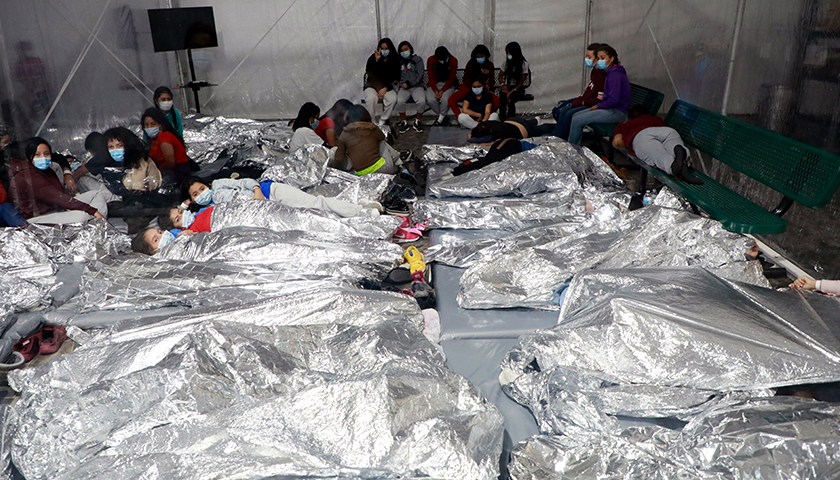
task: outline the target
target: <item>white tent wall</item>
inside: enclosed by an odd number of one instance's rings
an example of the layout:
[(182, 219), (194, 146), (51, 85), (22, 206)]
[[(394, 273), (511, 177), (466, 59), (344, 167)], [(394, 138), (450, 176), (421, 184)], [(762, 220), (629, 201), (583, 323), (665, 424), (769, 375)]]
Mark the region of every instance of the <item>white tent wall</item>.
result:
[(496, 2), (488, 0), (335, 1), (253, 0), (244, 2), (196, 0), (173, 0), (175, 7), (213, 6), (220, 47), (195, 51), (197, 78), (221, 85), (201, 92), (202, 113), (258, 118), (283, 118), (294, 116), (302, 103), (312, 101), (325, 109), (341, 97), (359, 102), (365, 63), (379, 39), (377, 27), (397, 44), (404, 39), (410, 41), (419, 55), (427, 59), (438, 45), (446, 45), (463, 68), (475, 44), (486, 43), (492, 50), (494, 63), (500, 67), (504, 56), (504, 44), (518, 40), (531, 64), (534, 81), (529, 91), (537, 97), (520, 108), (524, 111), (547, 111), (560, 99), (579, 94), (585, 26), (585, 0), (559, 2), (550, 0)]
[[(152, 104), (152, 90), (159, 85), (169, 84), (171, 76), (166, 58), (153, 53), (146, 9), (162, 7), (163, 0), (136, 0), (131, 2), (100, 0), (75, 1), (59, 0), (30, 0), (23, 2), (4, 2), (0, 18), (0, 49), (2, 53), (0, 81), (3, 125), (14, 130), (15, 138), (22, 139), (35, 134), (44, 123), (41, 134), (61, 149), (81, 146), (67, 144), (71, 140), (79, 142), (79, 132), (112, 127), (116, 118), (139, 118), (139, 113)], [(21, 50), (22, 41), (32, 45), (24, 60)], [(67, 132), (76, 132), (75, 137), (67, 138)]]

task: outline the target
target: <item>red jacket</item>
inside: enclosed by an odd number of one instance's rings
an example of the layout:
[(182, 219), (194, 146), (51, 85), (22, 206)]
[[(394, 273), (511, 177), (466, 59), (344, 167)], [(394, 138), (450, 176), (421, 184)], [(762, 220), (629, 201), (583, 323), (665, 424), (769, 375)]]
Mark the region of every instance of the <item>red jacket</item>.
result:
[(5, 203), (7, 199), (7, 193), (5, 189), (1, 183), (0, 186), (0, 203)]
[(480, 80), (484, 80), (490, 92), (494, 91), (496, 78), (494, 62), (487, 60), (482, 64), (475, 63), (475, 68), (473, 68), (473, 60), (470, 58), (465, 67), (464, 78), (463, 85), (470, 89), (472, 82), (477, 78), (473, 78), (475, 75)]
[(82, 210), (93, 216), (97, 211), (95, 208), (64, 193), (62, 185), (55, 173), (50, 169), (42, 171), (34, 167), (31, 162), (21, 159), (13, 159), (9, 170), (10, 176), (10, 194), (12, 202), (24, 218), (30, 218), (62, 210)]
[(185, 230), (190, 230), (197, 233), (202, 232), (211, 232), (211, 215), (215, 207), (211, 206), (206, 208), (201, 211), (196, 215), (193, 223)]
[(572, 100), (572, 107), (593, 106), (601, 102), (597, 97), (599, 92), (603, 92), (606, 78), (606, 71), (597, 68), (593, 68), (590, 77), (590, 81), (582, 95)]
[(445, 80), (437, 78), (436, 65), (438, 65), (437, 57), (433, 55), (427, 59), (426, 73), (427, 72), (429, 80), (428, 85), (433, 91), (437, 91), (437, 83), (442, 81), (444, 84), (440, 91), (444, 91), (452, 87), (455, 84), (458, 65), (457, 59), (451, 55), (449, 57), (449, 75)]
[(623, 143), (631, 154), (636, 155), (632, 147), (632, 143), (636, 135), (646, 128), (655, 127), (660, 127), (664, 126), (664, 122), (660, 117), (652, 115), (645, 114), (617, 125), (614, 131), (614, 135), (621, 134)]

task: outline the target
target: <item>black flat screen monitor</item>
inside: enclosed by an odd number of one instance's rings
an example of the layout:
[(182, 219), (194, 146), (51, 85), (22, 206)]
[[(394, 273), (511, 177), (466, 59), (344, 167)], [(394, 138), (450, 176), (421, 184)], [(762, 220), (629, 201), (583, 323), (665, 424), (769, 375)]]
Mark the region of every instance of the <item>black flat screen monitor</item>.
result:
[(149, 9), (148, 13), (154, 49), (155, 52), (161, 52), (213, 47), (219, 46), (212, 7), (192, 7), (190, 8)]

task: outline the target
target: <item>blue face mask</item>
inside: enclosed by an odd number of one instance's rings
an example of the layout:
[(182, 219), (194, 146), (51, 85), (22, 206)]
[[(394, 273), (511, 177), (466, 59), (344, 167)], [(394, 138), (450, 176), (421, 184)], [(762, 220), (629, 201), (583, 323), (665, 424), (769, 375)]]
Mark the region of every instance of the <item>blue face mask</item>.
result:
[(508, 53), (507, 58), (508, 60), (512, 60), (513, 58), (513, 56), (509, 54)]
[(481, 87), (474, 87), (473, 86), (472, 91), (475, 95), (479, 95), (483, 92), (483, 88)]
[(477, 56), (476, 61), (479, 64), (483, 64), (485, 62), (486, 58), (484, 57), (478, 57)]
[(208, 188), (204, 190), (196, 197), (195, 202), (203, 206), (209, 205), (211, 203), (213, 196), (213, 190)]
[(51, 158), (49, 157), (35, 157), (33, 160), (34, 166), (40, 170), (45, 170), (50, 166), (51, 162)]
[(405, 59), (407, 59), (411, 57), (411, 51), (403, 51), (399, 54)]
[(598, 59), (597, 66), (598, 68), (604, 70), (608, 68), (606, 61), (607, 60), (600, 59), (599, 61)]
[(313, 130), (317, 129), (319, 125), (319, 121), (317, 118), (314, 123), (313, 121), (310, 125), (312, 129)]
[(149, 138), (155, 138), (159, 135), (160, 131), (160, 127), (155, 127), (151, 128), (147, 128), (145, 129), (144, 130), (146, 134)]
[(381, 50), (380, 52), (383, 57), (387, 57), (389, 55), (390, 51), (386, 49), (385, 50)]
[(123, 149), (114, 149), (109, 151), (110, 155), (114, 161), (118, 162), (122, 162), (124, 159), (125, 154), (125, 150)]
[(163, 248), (170, 243), (176, 239), (175, 235), (171, 232), (167, 230), (168, 231), (164, 231), (162, 235), (158, 245), (158, 249), (162, 249)]
[(584, 62), (586, 67), (591, 68), (595, 65), (594, 64), (593, 60), (589, 58), (585, 58)]
[(185, 229), (190, 227), (194, 222), (195, 218), (195, 214), (188, 210), (182, 212), (182, 216), (181, 223), (182, 223), (181, 228)]

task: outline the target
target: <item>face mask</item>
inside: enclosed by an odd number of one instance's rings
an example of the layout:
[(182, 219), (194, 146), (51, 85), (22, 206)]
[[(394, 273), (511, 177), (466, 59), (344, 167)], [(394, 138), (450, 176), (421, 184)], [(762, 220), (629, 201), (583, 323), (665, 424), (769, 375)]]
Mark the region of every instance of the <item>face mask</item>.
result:
[(486, 58), (484, 57), (477, 57), (476, 59), (477, 63), (482, 64), (485, 62)]
[(399, 54), (405, 59), (407, 59), (411, 57), (411, 52), (409, 51), (403, 51)]
[(196, 197), (195, 201), (200, 205), (204, 206), (209, 205), (212, 200), (213, 194), (213, 190), (208, 188), (204, 190)]
[(123, 149), (114, 149), (109, 151), (110, 155), (114, 161), (118, 162), (122, 162), (124, 159), (125, 154), (125, 150)]
[(473, 86), (472, 91), (475, 95), (479, 95), (483, 92), (483, 88), (481, 87), (474, 87)]
[(589, 58), (585, 58), (584, 62), (586, 67), (591, 68), (595, 65), (594, 64), (593, 60)]
[(513, 58), (513, 56), (509, 54), (508, 53), (507, 58), (508, 60), (512, 60)]
[(195, 214), (187, 210), (188, 211), (183, 211), (182, 216), (182, 221), (181, 219), (182, 226), (181, 228), (185, 229), (190, 227), (194, 222), (195, 218)]
[(602, 70), (607, 69), (607, 65), (606, 60), (600, 59), (597, 63), (597, 67)]
[(171, 110), (173, 106), (173, 101), (163, 101), (158, 103), (159, 108), (162, 110), (167, 112)]
[(51, 159), (48, 157), (35, 157), (34, 160), (34, 166), (40, 170), (45, 170), (49, 167), (51, 163)]
[(159, 135), (160, 131), (160, 127), (155, 127), (151, 128), (147, 128), (145, 129), (144, 130), (146, 134), (149, 138), (155, 138)]
[(158, 249), (162, 249), (163, 248), (170, 243), (176, 239), (175, 235), (171, 232), (167, 230), (168, 231), (164, 231), (162, 235), (158, 245)]
[(441, 64), (445, 64), (447, 62), (444, 60), (439, 60), (440, 65)]
[(386, 49), (385, 50), (381, 50), (380, 52), (383, 57), (387, 57), (389, 55), (390, 51)]
[(320, 121), (317, 119), (316, 118), (315, 122), (311, 123), (310, 125), (312, 129), (313, 130), (317, 129)]

